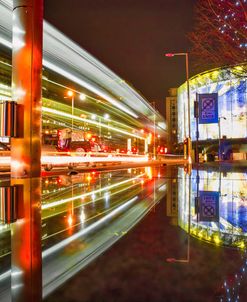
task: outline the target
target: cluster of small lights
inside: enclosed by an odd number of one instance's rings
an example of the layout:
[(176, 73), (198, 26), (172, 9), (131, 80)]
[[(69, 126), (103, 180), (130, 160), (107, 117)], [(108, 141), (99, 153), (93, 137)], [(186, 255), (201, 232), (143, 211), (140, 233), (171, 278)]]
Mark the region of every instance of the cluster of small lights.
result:
[(240, 269), (239, 270), (235, 275), (230, 277), (226, 280), (224, 282), (222, 289), (225, 293), (220, 297), (220, 302), (239, 302), (240, 300), (240, 295), (241, 282), (246, 281), (247, 263), (247, 254), (246, 250), (245, 250), (242, 256), (242, 258), (244, 262)]
[(228, 0), (218, 0), (214, 1), (210, 0), (209, 1), (213, 14), (218, 25), (218, 29), (221, 34), (223, 34), (226, 39), (235, 47), (241, 48), (244, 52), (247, 47), (247, 24), (246, 20), (247, 0), (236, 1)]

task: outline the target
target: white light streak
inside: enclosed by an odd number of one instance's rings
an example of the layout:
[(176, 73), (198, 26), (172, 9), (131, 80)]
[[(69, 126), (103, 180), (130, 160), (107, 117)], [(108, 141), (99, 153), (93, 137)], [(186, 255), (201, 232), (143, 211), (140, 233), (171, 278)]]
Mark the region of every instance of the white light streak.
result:
[[(46, 112), (60, 116), (64, 117), (68, 117), (70, 119), (73, 117), (74, 120), (77, 120), (82, 122), (86, 122), (97, 126), (98, 124), (98, 122), (96, 121), (80, 117), (64, 112), (50, 108), (46, 107), (42, 107), (42, 111), (45, 112)], [(140, 139), (145, 140), (143, 137), (117, 128), (103, 124), (101, 124), (101, 127), (104, 128), (110, 129), (117, 132), (130, 136), (135, 137)], [(93, 113), (92, 118), (96, 118), (96, 117)]]
[(69, 237), (49, 248), (42, 253), (42, 257), (44, 258), (56, 252), (60, 249), (65, 247), (75, 240), (87, 234), (96, 228), (103, 224), (128, 207), (138, 199), (137, 195), (135, 197), (126, 202), (112, 211), (104, 217), (82, 230)]
[(71, 201), (79, 199), (84, 198), (87, 196), (92, 196), (92, 194), (96, 194), (105, 191), (107, 191), (114, 188), (132, 181), (137, 179), (145, 175), (145, 173), (143, 173), (134, 178), (128, 179), (106, 187), (96, 190), (95, 191), (86, 193), (72, 197), (56, 201), (52, 202), (51, 203), (42, 205), (42, 210), (48, 209), (53, 207), (61, 205), (65, 203), (71, 202)]
[(97, 87), (92, 85), (88, 83), (68, 72), (45, 59), (43, 59), (43, 65), (49, 69), (54, 71), (59, 74), (67, 78), (92, 92), (106, 100), (119, 109), (130, 115), (135, 118), (139, 118), (138, 117), (135, 113), (124, 106), (102, 91), (97, 88)]

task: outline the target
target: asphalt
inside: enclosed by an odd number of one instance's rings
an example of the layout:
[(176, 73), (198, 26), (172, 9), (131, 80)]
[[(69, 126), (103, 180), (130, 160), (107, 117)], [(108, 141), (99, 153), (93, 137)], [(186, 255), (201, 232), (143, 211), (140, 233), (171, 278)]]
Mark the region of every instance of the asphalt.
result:
[[(176, 225), (172, 225), (170, 218), (166, 216), (166, 200), (164, 199), (134, 228), (108, 250), (47, 298), (44, 302), (145, 302), (200, 302), (223, 301), (236, 301), (227, 299), (229, 292), (224, 284), (228, 284), (231, 292), (235, 281), (235, 275), (239, 274), (241, 268), (247, 257), (237, 250), (209, 245), (194, 238), (189, 241), (186, 233)], [(242, 277), (239, 282), (237, 295), (241, 298), (237, 301), (244, 302), (247, 296), (246, 277)], [(166, 258), (186, 259), (188, 243), (190, 241), (190, 262), (178, 263), (168, 263)]]

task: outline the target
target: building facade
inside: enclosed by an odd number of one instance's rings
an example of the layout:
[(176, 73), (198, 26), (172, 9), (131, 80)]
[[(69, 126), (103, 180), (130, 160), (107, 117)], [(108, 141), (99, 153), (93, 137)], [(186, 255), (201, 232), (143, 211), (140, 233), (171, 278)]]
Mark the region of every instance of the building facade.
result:
[(177, 139), (178, 119), (178, 111), (177, 92), (177, 88), (170, 88), (168, 92), (169, 92), (169, 96), (167, 97), (166, 98), (165, 104), (166, 112), (166, 118), (168, 137), (167, 141), (168, 153), (172, 152), (172, 153), (176, 152), (177, 144), (178, 140)]
[(188, 109), (187, 94), (187, 87), (185, 83), (178, 88), (178, 116), (180, 117), (178, 120), (178, 142), (182, 143), (185, 137), (189, 137), (188, 128), (188, 110), (190, 111), (191, 131), (191, 138), (195, 143), (196, 137), (196, 120), (194, 116), (194, 103), (197, 94), (214, 93), (218, 93), (218, 122), (210, 124), (199, 124), (199, 142), (207, 144), (211, 142), (212, 144), (217, 142), (219, 139), (223, 139), (234, 142), (239, 145), (239, 150), (235, 150), (238, 154), (246, 154), (247, 124), (247, 79), (241, 72), (244, 67), (238, 66), (233, 67), (222, 68), (209, 71), (199, 74), (189, 80), (190, 88), (190, 108)]

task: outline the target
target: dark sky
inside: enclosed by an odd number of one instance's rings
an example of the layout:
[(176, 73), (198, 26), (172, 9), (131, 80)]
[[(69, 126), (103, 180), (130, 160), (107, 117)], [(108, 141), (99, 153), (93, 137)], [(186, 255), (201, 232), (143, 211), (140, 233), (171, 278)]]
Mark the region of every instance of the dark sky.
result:
[(159, 110), (164, 114), (164, 100), (169, 87), (176, 87), (185, 81), (185, 68), (184, 57), (168, 58), (164, 57), (164, 52), (176, 52), (187, 51), (189, 46), (186, 34), (192, 28), (193, 20), (193, 6), (196, 0), (44, 0), (45, 10), (44, 15), (46, 20), (72, 39), (125, 80), (130, 83), (150, 101), (156, 101)]

